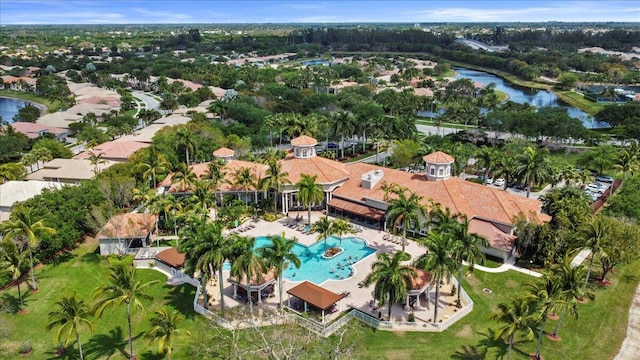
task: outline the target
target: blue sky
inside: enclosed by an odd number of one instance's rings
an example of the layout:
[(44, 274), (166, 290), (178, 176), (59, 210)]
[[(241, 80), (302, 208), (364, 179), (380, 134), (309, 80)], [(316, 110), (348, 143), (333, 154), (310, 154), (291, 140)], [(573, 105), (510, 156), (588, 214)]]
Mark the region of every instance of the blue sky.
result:
[(382, 22), (529, 22), (552, 21), (623, 21), (640, 22), (640, 0), (603, 1), (585, 0), (579, 1), (549, 0), (455, 1), (416, 0), (412, 1), (357, 1), (335, 0), (319, 1), (309, 0), (286, 1), (204, 0), (200, 1), (136, 0), (127, 1), (41, 0), (0, 0), (0, 24), (115, 24), (138, 23), (253, 23)]

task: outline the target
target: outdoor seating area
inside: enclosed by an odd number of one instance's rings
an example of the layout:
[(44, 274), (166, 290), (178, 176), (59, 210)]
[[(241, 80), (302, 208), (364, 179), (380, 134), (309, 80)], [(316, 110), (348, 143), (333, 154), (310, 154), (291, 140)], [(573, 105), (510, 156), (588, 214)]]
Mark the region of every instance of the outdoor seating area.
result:
[(383, 236), (383, 240), (390, 242), (397, 245), (401, 245), (403, 240), (402, 241), (402, 237), (391, 234), (386, 234)]
[(235, 234), (239, 233), (243, 233), (247, 231), (251, 230), (255, 228), (255, 225), (250, 223), (246, 223), (248, 224), (243, 224), (234, 229), (230, 231), (230, 233)]
[(312, 231), (310, 226), (305, 224), (300, 224), (297, 218), (295, 219), (287, 219), (283, 225), (287, 227), (293, 229), (302, 233), (303, 234), (308, 235), (313, 234), (313, 231)]

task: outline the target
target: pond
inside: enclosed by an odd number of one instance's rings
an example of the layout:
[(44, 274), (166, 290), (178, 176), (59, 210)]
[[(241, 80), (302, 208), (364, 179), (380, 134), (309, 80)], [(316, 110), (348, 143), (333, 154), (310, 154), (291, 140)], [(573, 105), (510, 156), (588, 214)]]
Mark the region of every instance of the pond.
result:
[(5, 121), (12, 124), (14, 115), (16, 115), (20, 109), (29, 104), (29, 102), (17, 99), (0, 97), (0, 115), (3, 121)]
[(491, 83), (496, 84), (495, 89), (506, 93), (511, 101), (518, 103), (525, 103), (540, 107), (549, 106), (567, 108), (569, 116), (580, 119), (586, 128), (601, 128), (608, 127), (608, 125), (594, 121), (593, 117), (583, 111), (564, 102), (553, 93), (546, 90), (541, 90), (528, 88), (515, 85), (493, 74), (485, 72), (464, 68), (453, 68), (456, 72), (456, 79), (468, 78), (485, 86)]

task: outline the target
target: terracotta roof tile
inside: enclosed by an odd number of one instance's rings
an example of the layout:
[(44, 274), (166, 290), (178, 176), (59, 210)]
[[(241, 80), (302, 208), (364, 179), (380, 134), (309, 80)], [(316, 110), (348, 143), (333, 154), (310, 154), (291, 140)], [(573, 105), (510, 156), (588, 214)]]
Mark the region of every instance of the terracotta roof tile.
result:
[(287, 291), (287, 293), (292, 295), (320, 309), (325, 310), (327, 309), (337, 302), (342, 299), (342, 295), (337, 294), (313, 283), (305, 280), (304, 282)]
[(482, 236), (489, 242), (490, 246), (499, 249), (508, 251), (512, 250), (516, 236), (508, 234), (504, 232), (489, 222), (477, 219), (473, 219), (469, 221), (469, 233), (473, 233)]
[(234, 150), (224, 147), (218, 149), (213, 152), (213, 155), (217, 157), (229, 157), (234, 156), (235, 153)]
[(441, 151), (436, 151), (423, 157), (423, 160), (430, 163), (445, 164), (453, 163), (455, 160), (453, 157), (448, 154)]
[(291, 152), (286, 158), (280, 161), (281, 169), (289, 174), (288, 178), (293, 185), (300, 180), (302, 174), (317, 176), (317, 182), (324, 184), (334, 183), (346, 179), (350, 176), (345, 164), (332, 160), (317, 156), (303, 159), (293, 157)]
[(96, 239), (130, 238), (136, 238), (145, 237), (150, 230), (152, 231), (154, 225), (157, 220), (158, 216), (153, 214), (131, 213), (125, 213), (112, 216), (96, 236)]
[(317, 140), (314, 138), (305, 135), (301, 135), (301, 136), (295, 138), (291, 140), (291, 144), (295, 146), (314, 146), (317, 144)]
[(110, 141), (99, 145), (88, 151), (85, 151), (73, 157), (76, 159), (82, 159), (89, 158), (90, 156), (89, 152), (93, 152), (95, 154), (102, 154), (104, 159), (125, 161), (134, 153), (139, 150), (150, 146), (151, 144), (134, 141)]
[(160, 252), (155, 257), (162, 262), (174, 268), (178, 269), (183, 267), (185, 261), (185, 257), (186, 257), (184, 253), (179, 253), (176, 248), (173, 247)]

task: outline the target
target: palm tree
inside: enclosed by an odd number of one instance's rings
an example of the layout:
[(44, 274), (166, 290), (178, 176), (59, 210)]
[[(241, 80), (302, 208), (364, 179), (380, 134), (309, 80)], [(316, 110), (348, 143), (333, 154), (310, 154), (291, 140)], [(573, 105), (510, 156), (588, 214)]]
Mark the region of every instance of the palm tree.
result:
[(352, 224), (345, 220), (340, 218), (338, 218), (333, 221), (333, 223), (331, 227), (331, 232), (334, 234), (338, 236), (341, 245), (341, 243), (344, 235), (349, 234), (353, 234), (354, 230)]
[(195, 148), (196, 144), (194, 140), (195, 134), (187, 127), (184, 126), (179, 128), (175, 134), (176, 138), (176, 144), (178, 148), (184, 148), (186, 157), (186, 165), (190, 164), (190, 151), (195, 153)]
[(632, 141), (630, 147), (622, 150), (619, 152), (616, 158), (616, 162), (613, 166), (618, 172), (623, 174), (623, 182), (626, 181), (627, 174), (631, 173), (632, 174), (639, 169), (639, 154), (638, 145), (636, 141)]
[(231, 275), (237, 278), (239, 282), (246, 279), (246, 288), (251, 317), (253, 317), (253, 303), (250, 289), (252, 280), (259, 281), (265, 270), (265, 261), (254, 250), (255, 238), (245, 237), (239, 236), (235, 244), (237, 248), (236, 251), (236, 255), (232, 260)]
[(494, 172), (494, 176), (499, 177), (503, 177), (505, 180), (503, 190), (506, 190), (508, 185), (513, 178), (517, 171), (519, 164), (517, 158), (509, 155), (505, 155), (498, 158), (495, 171)]
[(434, 317), (433, 322), (436, 323), (438, 314), (440, 290), (440, 284), (444, 281), (448, 281), (457, 268), (457, 264), (452, 256), (456, 250), (456, 244), (450, 233), (444, 232), (443, 233), (431, 231), (424, 242), (424, 245), (428, 248), (429, 252), (422, 255), (415, 261), (415, 266), (432, 274), (432, 284), (435, 284), (436, 288), (434, 312)]
[(484, 178), (484, 183), (485, 185), (488, 177), (492, 166), (497, 157), (497, 154), (494, 148), (484, 145), (480, 147), (475, 155), (478, 159), (483, 165), (485, 169)]
[(583, 288), (583, 292), (586, 291), (589, 280), (594, 258), (602, 254), (606, 239), (610, 231), (613, 224), (607, 217), (600, 215), (594, 215), (585, 226), (583, 229), (583, 233), (582, 237), (584, 241), (583, 248), (587, 248), (590, 249), (590, 258)]
[(333, 222), (326, 216), (324, 216), (312, 224), (310, 229), (312, 233), (313, 232), (318, 234), (316, 237), (316, 241), (324, 240), (325, 250), (327, 246), (326, 242), (328, 237), (332, 235), (333, 227)]
[(99, 165), (107, 162), (103, 157), (104, 153), (100, 153), (96, 154), (92, 151), (90, 151), (89, 154), (89, 158), (90, 164), (94, 166), (94, 174), (100, 173), (99, 172)]
[(183, 163), (179, 163), (176, 170), (172, 175), (171, 182), (174, 183), (178, 183), (180, 187), (176, 190), (180, 192), (184, 192), (189, 191), (198, 177), (193, 173), (191, 168), (187, 165)]
[(497, 311), (490, 314), (490, 319), (504, 325), (496, 335), (496, 339), (506, 338), (509, 345), (507, 355), (507, 360), (511, 359), (511, 354), (515, 335), (519, 332), (524, 333), (524, 338), (528, 340), (534, 339), (535, 335), (535, 324), (537, 318), (531, 300), (524, 296), (514, 296), (510, 298), (508, 303), (499, 303), (497, 306)]
[[(392, 225), (394, 229), (402, 228), (402, 251), (404, 251), (407, 244), (406, 237), (407, 228), (411, 225), (416, 226), (421, 219), (421, 215), (425, 220), (427, 217), (426, 211), (421, 203), (423, 198), (405, 187), (392, 186), (391, 193), (396, 195), (388, 200), (389, 205), (387, 209), (388, 219), (388, 223)], [(409, 194), (407, 197), (407, 191)]]
[(192, 201), (196, 207), (197, 211), (202, 213), (203, 217), (207, 218), (209, 214), (209, 208), (215, 206), (215, 195), (209, 191), (211, 186), (210, 180), (203, 179), (199, 179), (194, 182), (194, 190), (190, 200)]
[(71, 297), (63, 296), (59, 301), (54, 304), (59, 308), (53, 311), (48, 314), (49, 321), (46, 327), (48, 331), (58, 326), (58, 330), (55, 334), (55, 342), (59, 343), (62, 335), (64, 332), (66, 337), (64, 343), (66, 347), (69, 344), (71, 339), (75, 336), (78, 346), (81, 360), (84, 359), (79, 330), (82, 325), (87, 326), (93, 333), (93, 324), (90, 318), (92, 314), (91, 310), (87, 304), (82, 300), (78, 299), (75, 293)]
[(123, 263), (111, 266), (108, 283), (97, 288), (93, 294), (93, 298), (103, 298), (94, 305), (94, 312), (97, 317), (101, 317), (106, 307), (126, 305), (128, 327), (129, 353), (130, 360), (136, 359), (133, 352), (133, 341), (131, 317), (131, 304), (144, 312), (144, 307), (139, 299), (150, 299), (151, 297), (144, 292), (158, 280), (143, 283), (136, 279), (136, 268)]
[(55, 234), (56, 230), (52, 228), (45, 226), (44, 220), (34, 220), (32, 216), (31, 209), (22, 203), (13, 207), (9, 220), (2, 224), (2, 228), (4, 235), (7, 239), (12, 239), (27, 246), (32, 251), (29, 251), (30, 263), (30, 270), (32, 285), (34, 290), (38, 289), (35, 277), (33, 263), (33, 251), (39, 244), (38, 236), (42, 234)]
[(292, 184), (288, 178), (288, 172), (282, 171), (280, 163), (275, 160), (273, 160), (268, 163), (268, 168), (266, 172), (266, 176), (261, 181), (260, 188), (266, 191), (270, 188), (275, 189), (274, 204), (274, 213), (277, 213), (278, 194), (283, 191), (285, 185)]
[(567, 305), (567, 310), (562, 312), (552, 336), (557, 338), (566, 311), (578, 318), (576, 299), (584, 298), (585, 294), (582, 288), (582, 285), (586, 276), (585, 268), (581, 265), (573, 267), (571, 263), (571, 259), (566, 253), (561, 262), (555, 265), (551, 270), (555, 277), (559, 281), (563, 299)]
[(560, 281), (550, 273), (546, 273), (537, 281), (526, 285), (528, 289), (528, 296), (530, 300), (536, 303), (538, 311), (538, 317), (540, 321), (538, 335), (538, 341), (536, 353), (534, 357), (538, 360), (541, 359), (540, 353), (542, 344), (542, 339), (548, 315), (554, 313), (558, 310), (565, 309), (566, 302), (563, 300), (564, 296)]
[[(222, 224), (218, 221), (208, 222), (201, 218), (199, 218), (189, 224), (187, 228), (183, 229), (180, 233), (181, 240), (179, 248), (180, 252), (186, 254), (184, 266), (185, 272), (192, 275), (199, 272), (204, 284), (210, 273), (218, 271), (218, 278), (220, 293), (221, 314), (224, 316), (224, 280), (222, 271), (224, 262), (228, 254), (228, 241), (222, 234)], [(205, 308), (208, 303), (206, 288), (203, 291)]]
[(146, 159), (139, 163), (140, 168), (143, 172), (143, 176), (146, 181), (153, 180), (153, 187), (155, 187), (157, 183), (157, 176), (160, 174), (164, 174), (170, 169), (170, 164), (167, 160), (165, 156), (157, 150), (156, 146), (151, 145), (146, 152), (147, 156)]
[(311, 208), (314, 203), (319, 203), (323, 200), (324, 196), (322, 185), (316, 183), (317, 175), (311, 176), (306, 174), (302, 174), (300, 179), (295, 185), (295, 187), (298, 191), (296, 195), (298, 199), (302, 204), (303, 206), (308, 208), (308, 225), (312, 224), (311, 223), (310, 219), (311, 217)]
[(20, 286), (20, 279), (23, 273), (23, 270), (27, 264), (27, 253), (31, 251), (29, 248), (23, 249), (15, 242), (10, 239), (6, 238), (0, 242), (0, 269), (1, 269), (10, 276), (11, 280), (15, 282), (18, 292), (18, 296), (21, 308), (24, 304)]
[(244, 193), (248, 192), (252, 188), (257, 189), (257, 180), (255, 176), (251, 171), (250, 167), (240, 167), (234, 174), (234, 181), (233, 185), (240, 188)]
[[(207, 170), (204, 176), (205, 179), (211, 180), (211, 185), (214, 190), (214, 193), (219, 191), (221, 185), (229, 182), (226, 178), (227, 173), (224, 169), (226, 165), (226, 163), (223, 159), (215, 158), (208, 165)], [(222, 197), (221, 200), (222, 203)]]
[(539, 149), (531, 147), (527, 147), (522, 154), (518, 157), (519, 165), (517, 169), (523, 180), (527, 185), (527, 199), (530, 195), (531, 185), (539, 183), (545, 179), (549, 171), (548, 156), (548, 152), (547, 148)]
[(272, 242), (270, 244), (257, 250), (264, 260), (267, 268), (273, 268), (278, 278), (279, 299), (281, 316), (285, 313), (282, 305), (283, 299), (282, 274), (285, 268), (291, 263), (297, 268), (301, 267), (301, 262), (297, 255), (292, 251), (296, 241), (285, 238), (284, 231), (281, 236), (274, 235), (267, 238)]
[(179, 323), (183, 321), (183, 318), (177, 310), (170, 310), (165, 307), (155, 311), (155, 315), (150, 320), (152, 328), (145, 333), (145, 338), (158, 342), (158, 352), (161, 354), (167, 353), (167, 360), (171, 358), (172, 345), (174, 336), (181, 333), (185, 333), (187, 336), (192, 334), (187, 330), (178, 328)]
[(412, 280), (416, 275), (416, 271), (412, 268), (401, 263), (407, 260), (411, 257), (406, 253), (402, 252), (396, 252), (391, 256), (385, 253), (378, 253), (376, 262), (372, 263), (372, 271), (365, 279), (364, 283), (367, 287), (375, 282), (374, 293), (374, 297), (382, 307), (388, 302), (388, 314), (387, 318), (391, 321), (391, 312), (393, 304), (406, 298), (407, 291), (412, 285)]
[(339, 134), (341, 137), (341, 158), (344, 158), (344, 140), (345, 136), (351, 136), (355, 131), (356, 125), (355, 121), (355, 117), (349, 112), (343, 111), (339, 111), (332, 114), (331, 118), (333, 125), (333, 129), (335, 134)]
[(483, 237), (469, 232), (469, 219), (464, 215), (459, 215), (459, 221), (455, 225), (452, 232), (455, 244), (455, 250), (453, 255), (458, 263), (458, 280), (457, 299), (456, 304), (459, 309), (461, 306), (461, 287), (463, 268), (463, 263), (467, 262), (469, 267), (469, 271), (473, 271), (475, 263), (484, 261), (484, 254), (479, 247), (489, 248), (488, 241)]

